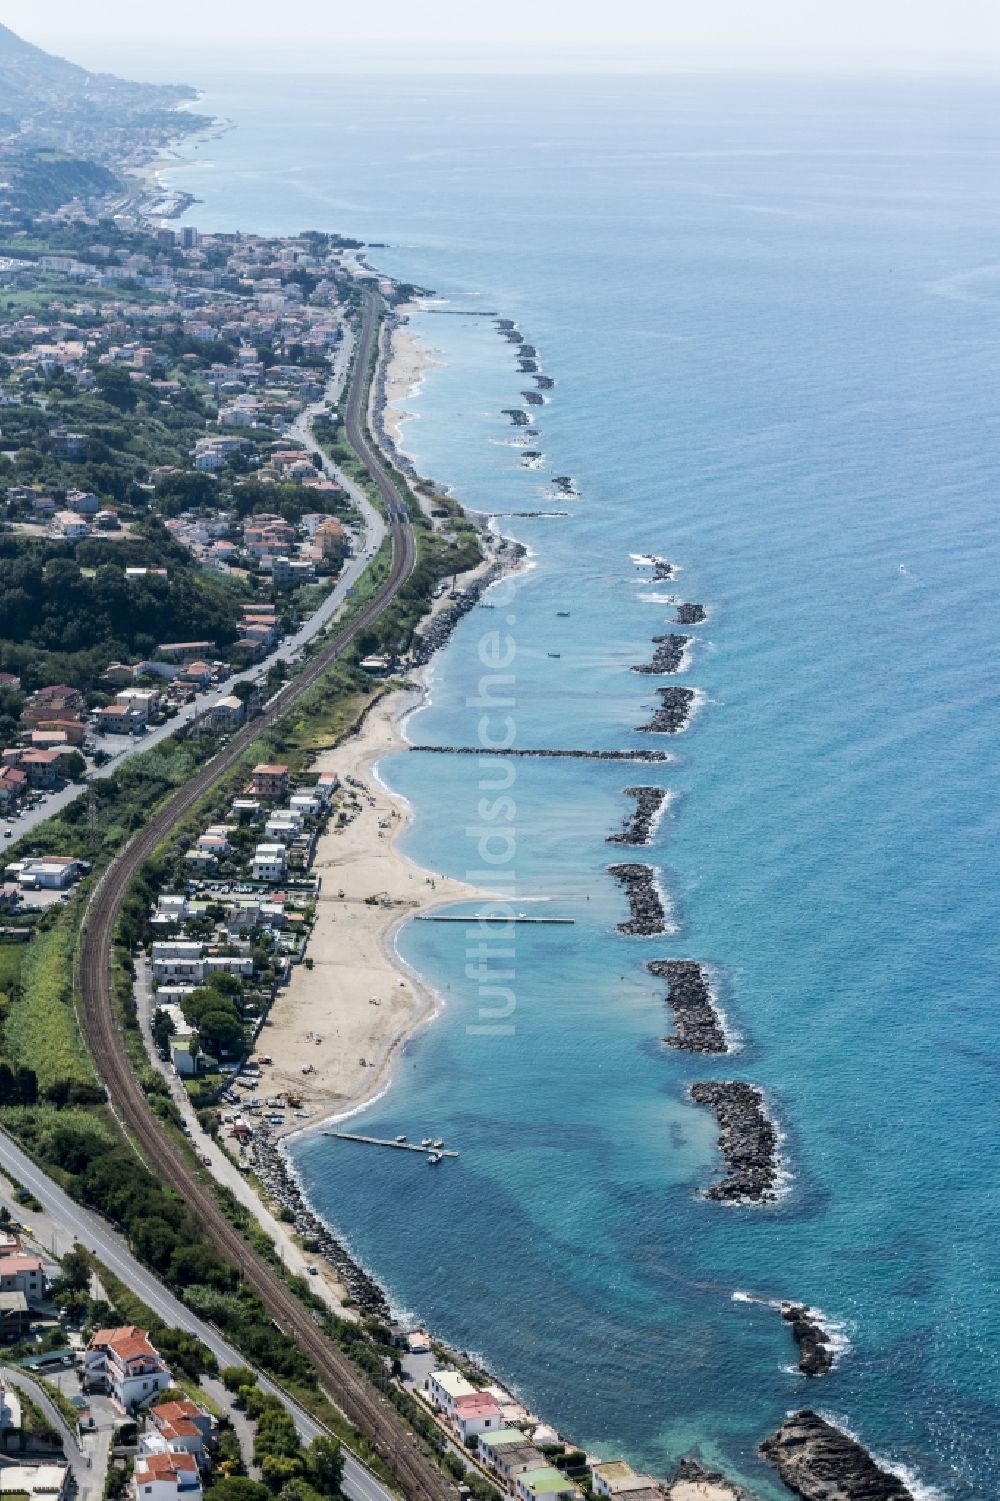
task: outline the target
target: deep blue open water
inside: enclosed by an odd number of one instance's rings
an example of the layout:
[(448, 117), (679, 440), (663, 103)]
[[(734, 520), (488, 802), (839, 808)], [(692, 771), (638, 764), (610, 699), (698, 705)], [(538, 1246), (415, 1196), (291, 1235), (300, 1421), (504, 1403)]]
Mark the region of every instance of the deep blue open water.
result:
[[(239, 125), (179, 176), (207, 201), (190, 216), (205, 227), (284, 231), (316, 226), (389, 242), (376, 263), (453, 301), (515, 318), (558, 384), (539, 419), (546, 469), (523, 470), (503, 409), (529, 386), (489, 320), (424, 314), (415, 325), (440, 362), (413, 403), (406, 441), (420, 468), (483, 510), (566, 509), (571, 517), (503, 523), (532, 549), (533, 569), (465, 621), (435, 667), (432, 704), (409, 723), (414, 740), (475, 745), (493, 631), (512, 641), (511, 715), (520, 747), (666, 745), (677, 761), (652, 770), (588, 762), (514, 762), (512, 838), (486, 844), (523, 899), (545, 895), (575, 926), (517, 930), (507, 1031), (492, 1033), (463, 927), (413, 923), (400, 950), (447, 998), (443, 1016), (408, 1046), (389, 1094), (364, 1115), (366, 1129), (446, 1136), (462, 1156), (431, 1174), (418, 1160), (312, 1137), (293, 1153), (315, 1202), (404, 1309), (488, 1364), (587, 1448), (665, 1473), (692, 1447), (767, 1498), (782, 1495), (754, 1447), (795, 1405), (816, 1405), (952, 1501), (1000, 1495), (998, 1204), (997, 711), (1000, 437), (1000, 114), (992, 81), (700, 76), (660, 79), (208, 79), (206, 105)], [(770, 1209), (724, 1208), (698, 1196), (719, 1170), (714, 1119), (685, 1098), (693, 1079), (732, 1076), (761, 1083), (784, 1133), (789, 1193)], [(460, 876), (480, 868), (481, 781), (502, 774), (471, 760), (402, 753), (381, 769), (416, 811), (404, 848), (417, 860)], [(620, 938), (624, 901), (606, 871), (631, 782), (656, 781), (677, 794), (651, 848), (679, 928), (665, 941)], [(674, 954), (710, 963), (741, 1052), (723, 1062), (662, 1047), (670, 1017), (644, 962)], [(673, 616), (668, 593), (709, 605), (684, 679), (705, 698), (688, 732), (672, 738), (636, 735), (658, 682), (630, 672)], [(795, 1373), (792, 1340), (772, 1309), (732, 1299), (734, 1290), (810, 1301), (844, 1326), (851, 1346), (830, 1378), (810, 1384)], [(675, 583), (645, 587), (629, 556), (650, 549), (679, 565)], [(573, 474), (582, 498), (567, 505), (544, 498), (552, 475)]]

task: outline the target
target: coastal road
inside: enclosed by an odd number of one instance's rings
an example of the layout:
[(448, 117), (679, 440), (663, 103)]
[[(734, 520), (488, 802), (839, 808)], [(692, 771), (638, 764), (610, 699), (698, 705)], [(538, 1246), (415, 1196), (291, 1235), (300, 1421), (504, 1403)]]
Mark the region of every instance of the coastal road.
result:
[(275, 1323), (292, 1337), (315, 1366), (325, 1388), (346, 1416), (365, 1434), (410, 1501), (453, 1501), (454, 1487), (425, 1454), (390, 1402), (372, 1386), (365, 1375), (318, 1327), (314, 1317), (267, 1262), (256, 1253), (224, 1215), (203, 1173), (165, 1135), (132, 1071), (112, 1007), (109, 969), (115, 928), (128, 888), (142, 865), (173, 828), (237, 761), (265, 728), (289, 710), (353, 642), (357, 635), (378, 619), (409, 579), (416, 561), (415, 542), (406, 505), (362, 431), (368, 371), (380, 324), (382, 301), (365, 288), (360, 333), (348, 397), (346, 425), (348, 439), (371, 476), (383, 501), (392, 549), (390, 576), (350, 622), (335, 631), (322, 649), (268, 705), (261, 717), (236, 733), (221, 752), (160, 808), (107, 868), (92, 895), (82, 923), (76, 981), (82, 1022), (91, 1052), (116, 1114), (158, 1177), (178, 1192), (201, 1224), (207, 1239), (254, 1287)]
[[(133, 1256), (124, 1239), (97, 1215), (72, 1200), (59, 1185), (49, 1178), (11, 1137), (0, 1131), (0, 1170), (13, 1177), (34, 1195), (51, 1221), (67, 1232), (69, 1238), (89, 1251), (169, 1326), (182, 1328), (197, 1336), (214, 1354), (221, 1367), (249, 1364), (244, 1356), (220, 1336), (214, 1327), (196, 1316)], [(353, 1501), (391, 1501), (391, 1492), (356, 1457), (345, 1451), (344, 1493)], [(260, 1388), (278, 1397), (294, 1421), (301, 1438), (307, 1443), (327, 1431), (263, 1373), (257, 1372)], [(19, 1214), (31, 1213), (20, 1207)], [(62, 1422), (54, 1424), (62, 1431)]]

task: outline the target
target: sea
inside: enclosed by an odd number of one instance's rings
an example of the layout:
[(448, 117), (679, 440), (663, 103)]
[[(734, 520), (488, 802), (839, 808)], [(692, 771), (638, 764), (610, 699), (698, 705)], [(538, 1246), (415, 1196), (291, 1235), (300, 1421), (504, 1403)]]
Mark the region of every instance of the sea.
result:
[[(337, 231), (366, 240), (373, 266), (429, 292), (411, 328), (435, 361), (408, 402), (403, 441), (416, 466), (529, 549), (524, 571), (486, 594), (432, 665), (430, 700), (407, 723), (411, 743), (478, 748), (466, 758), (403, 750), (378, 768), (414, 813), (401, 847), (417, 862), (508, 896), (515, 912), (570, 917), (573, 924), (496, 927), (411, 921), (398, 935), (399, 956), (439, 991), (442, 1011), (399, 1055), (390, 1087), (355, 1123), (378, 1136), (441, 1137), (461, 1154), (430, 1171), (419, 1158), (305, 1134), (291, 1152), (314, 1204), (388, 1291), (396, 1311), (471, 1354), (586, 1451), (664, 1476), (692, 1452), (768, 1501), (788, 1496), (756, 1447), (792, 1410), (809, 1405), (845, 1426), (925, 1497), (993, 1501), (1000, 1492), (1000, 1389), (997, 703), (1000, 452), (1000, 120), (996, 80), (983, 76), (689, 72), (665, 77), (253, 76), (207, 71), (201, 108), (234, 128), (184, 149), (171, 181), (199, 197), (187, 219), (206, 230)], [(695, 1080), (756, 1083), (781, 1133), (782, 1195), (770, 1206), (722, 1205), (703, 1196), (722, 1171), (715, 1117), (688, 1097)], [(707, 1058), (664, 1046), (673, 1018), (647, 962), (676, 956), (706, 965), (737, 1051)], [(606, 867), (623, 858), (655, 866), (671, 929), (654, 939), (621, 936), (627, 901)], [(831, 1375), (808, 1381), (775, 1304), (788, 1298), (813, 1306), (836, 1330), (840, 1354)], [(677, 678), (636, 675), (675, 618), (677, 599), (706, 605)], [(633, 784), (661, 785), (672, 796), (647, 850), (616, 846)], [(637, 731), (666, 684), (695, 688), (695, 714), (676, 736)], [(666, 764), (504, 756), (509, 749), (667, 749)], [(520, 393), (536, 388), (495, 319), (513, 319), (554, 385), (530, 408)], [(665, 582), (635, 559), (650, 553), (675, 566)], [(518, 432), (504, 409), (526, 409), (538, 437)]]

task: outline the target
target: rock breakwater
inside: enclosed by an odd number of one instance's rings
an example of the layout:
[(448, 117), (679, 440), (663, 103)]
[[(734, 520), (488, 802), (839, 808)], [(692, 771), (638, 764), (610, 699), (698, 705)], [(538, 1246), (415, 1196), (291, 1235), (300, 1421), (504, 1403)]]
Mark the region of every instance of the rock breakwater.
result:
[(637, 846), (649, 843), (652, 833), (669, 795), (665, 789), (651, 786), (631, 786), (624, 789), (625, 795), (636, 798), (636, 807), (626, 820), (622, 832), (608, 836), (607, 842)]
[(693, 638), (680, 634), (672, 633), (653, 637), (655, 649), (651, 663), (633, 666), (631, 670), (636, 673), (646, 675), (656, 675), (676, 673), (682, 665), (686, 647)]
[(636, 727), (637, 732), (675, 734), (683, 730), (689, 722), (696, 694), (692, 688), (670, 686), (655, 690), (660, 698), (660, 707), (654, 711), (650, 721)]
[(271, 1139), (258, 1136), (253, 1145), (254, 1169), (268, 1196), (294, 1216), (293, 1229), (309, 1244), (311, 1254), (321, 1256), (329, 1263), (357, 1306), (364, 1314), (386, 1320), (391, 1317), (388, 1301), (377, 1284), (353, 1259), (324, 1223), (311, 1210), (283, 1152)]
[(623, 886), (629, 902), (630, 919), (617, 925), (617, 932), (627, 936), (654, 936), (667, 932), (666, 916), (661, 895), (656, 882), (656, 871), (650, 865), (622, 863), (608, 867), (609, 872)]
[(720, 1127), (719, 1146), (726, 1165), (725, 1177), (704, 1191), (704, 1197), (720, 1202), (758, 1204), (775, 1200), (778, 1195), (778, 1144), (777, 1131), (765, 1111), (762, 1093), (756, 1086), (737, 1081), (695, 1082), (690, 1091), (693, 1100), (715, 1111)]
[(804, 1375), (815, 1377), (827, 1374), (832, 1368), (835, 1358), (835, 1348), (829, 1332), (816, 1311), (803, 1305), (783, 1302), (780, 1309), (782, 1318), (790, 1327), (799, 1351), (798, 1368)]
[(897, 1477), (881, 1467), (858, 1441), (810, 1409), (804, 1409), (794, 1414), (769, 1438), (760, 1445), (760, 1452), (777, 1470), (784, 1484), (804, 1501), (915, 1501), (912, 1491)]
[(511, 409), (502, 409), (502, 414), (508, 416), (515, 427), (523, 428), (529, 426), (530, 419), (527, 413), (519, 409), (509, 408)]
[(727, 1037), (702, 965), (692, 960), (654, 960), (646, 966), (654, 976), (666, 979), (668, 983), (667, 1003), (672, 1009), (675, 1019), (675, 1033), (664, 1038), (666, 1045), (684, 1051), (713, 1054), (729, 1052)]
[(677, 606), (677, 624), (684, 625), (695, 625), (703, 622), (707, 617), (706, 609), (702, 604), (694, 602), (680, 602)]

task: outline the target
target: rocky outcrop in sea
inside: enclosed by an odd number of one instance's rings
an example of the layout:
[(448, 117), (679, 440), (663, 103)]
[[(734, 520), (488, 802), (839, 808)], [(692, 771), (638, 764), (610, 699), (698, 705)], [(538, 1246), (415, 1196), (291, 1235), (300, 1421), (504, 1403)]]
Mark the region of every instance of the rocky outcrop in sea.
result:
[(656, 872), (652, 866), (639, 864), (619, 864), (608, 867), (609, 873), (624, 886), (630, 909), (630, 919), (617, 925), (617, 932), (627, 936), (653, 936), (667, 932), (666, 917), (661, 896), (656, 883)]
[(552, 377), (542, 374), (535, 374), (535, 383), (539, 390), (549, 390), (553, 389), (555, 382)]
[(859, 1442), (811, 1410), (805, 1409), (794, 1414), (769, 1438), (760, 1445), (760, 1452), (777, 1470), (784, 1484), (804, 1501), (914, 1501), (913, 1493), (900, 1479), (881, 1467)]
[(649, 786), (633, 786), (624, 788), (624, 795), (636, 798), (636, 807), (626, 820), (623, 830), (619, 833), (608, 836), (607, 842), (639, 846), (649, 843), (651, 834), (668, 795), (665, 789)]
[(756, 1086), (736, 1081), (695, 1082), (690, 1091), (693, 1101), (710, 1107), (715, 1113), (720, 1125), (719, 1146), (726, 1165), (725, 1177), (704, 1191), (704, 1197), (720, 1202), (759, 1204), (777, 1199), (778, 1173), (778, 1142), (776, 1129), (764, 1109), (762, 1092)]
[(804, 1375), (815, 1377), (827, 1374), (833, 1366), (835, 1358), (835, 1349), (828, 1330), (816, 1311), (805, 1306), (784, 1301), (781, 1305), (781, 1318), (789, 1324), (799, 1352), (798, 1368)]
[(520, 393), (528, 405), (536, 407), (544, 406), (544, 398), (537, 390), (527, 390)]
[(535, 359), (531, 358), (518, 358), (518, 368), (521, 373), (534, 373), (538, 371), (538, 365)]
[(316, 1248), (311, 1254), (321, 1256), (329, 1263), (357, 1306), (364, 1314), (387, 1320), (391, 1317), (388, 1302), (380, 1287), (351, 1257), (325, 1224), (310, 1208), (284, 1154), (272, 1139), (258, 1135), (253, 1144), (254, 1170), (269, 1197), (294, 1216), (293, 1227), (296, 1233)]
[(667, 1003), (673, 1009), (676, 1032), (664, 1038), (666, 1045), (684, 1051), (713, 1054), (727, 1053), (729, 1046), (720, 1015), (716, 1009), (703, 966), (692, 960), (654, 960), (646, 966), (654, 976), (667, 979), (668, 985)]
[(703, 604), (692, 602), (682, 602), (677, 605), (677, 624), (684, 625), (695, 625), (704, 621), (707, 617), (707, 613)]
[(655, 710), (649, 722), (636, 727), (637, 732), (675, 734), (684, 729), (690, 717), (695, 696), (695, 690), (685, 687), (672, 686), (660, 688), (656, 690), (661, 702), (659, 708)]
[(654, 675), (669, 674), (677, 672), (683, 661), (685, 649), (692, 637), (684, 635), (671, 633), (654, 637), (653, 642), (655, 649), (651, 663), (633, 666), (631, 670), (636, 673), (646, 675)]
[(512, 422), (515, 427), (527, 427), (530, 423), (530, 419), (527, 413), (519, 409), (502, 409), (502, 414), (509, 416)]
[(564, 475), (554, 476), (551, 482), (553, 487), (562, 494), (568, 497), (578, 497), (577, 485), (571, 476)]

